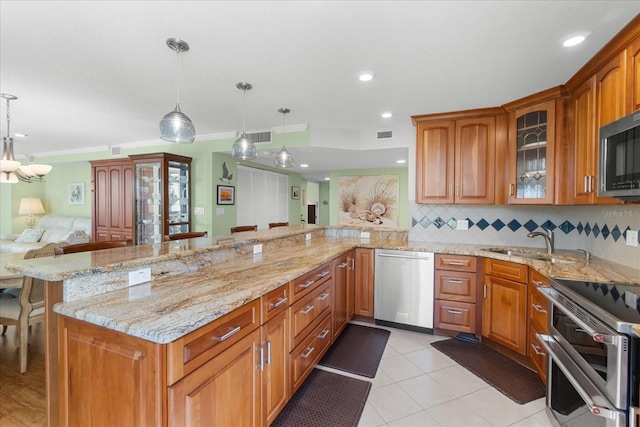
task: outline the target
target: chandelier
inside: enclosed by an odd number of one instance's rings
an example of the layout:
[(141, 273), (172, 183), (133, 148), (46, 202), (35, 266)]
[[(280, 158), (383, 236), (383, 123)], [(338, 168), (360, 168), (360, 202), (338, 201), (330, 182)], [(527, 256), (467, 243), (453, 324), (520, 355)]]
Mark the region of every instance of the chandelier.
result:
[(0, 161), (0, 183), (15, 184), (20, 181), (25, 182), (40, 182), (44, 181), (44, 176), (50, 172), (53, 167), (49, 165), (41, 165), (33, 163), (25, 166), (15, 159), (13, 152), (13, 138), (10, 131), (11, 117), (9, 110), (9, 102), (18, 99), (18, 97), (7, 93), (0, 93), (0, 97), (7, 99), (7, 136), (2, 137), (2, 158)]

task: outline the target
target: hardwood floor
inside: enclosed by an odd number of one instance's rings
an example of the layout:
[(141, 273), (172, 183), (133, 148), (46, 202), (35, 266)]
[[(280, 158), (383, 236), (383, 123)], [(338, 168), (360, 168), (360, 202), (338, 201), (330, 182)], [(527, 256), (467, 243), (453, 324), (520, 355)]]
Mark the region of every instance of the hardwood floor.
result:
[(45, 376), (45, 361), (44, 357), (45, 343), (45, 333), (44, 323), (32, 325), (31, 330), (27, 372), (20, 374), (19, 369), (18, 350), (15, 346), (14, 341), (15, 327), (9, 326), (5, 335), (0, 337), (0, 427), (28, 426), (41, 427), (46, 425)]

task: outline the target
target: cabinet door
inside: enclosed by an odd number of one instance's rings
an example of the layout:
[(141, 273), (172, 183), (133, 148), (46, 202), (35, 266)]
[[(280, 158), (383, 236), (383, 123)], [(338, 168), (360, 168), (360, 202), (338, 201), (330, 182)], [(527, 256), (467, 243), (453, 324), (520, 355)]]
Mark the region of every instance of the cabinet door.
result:
[[(109, 167), (105, 166), (97, 166), (93, 168), (93, 222), (94, 232), (96, 228), (109, 228), (110, 224), (109, 220), (110, 216), (110, 200), (109, 171)], [(95, 236), (94, 240), (98, 240)]]
[(626, 52), (622, 52), (600, 69), (596, 75), (596, 107), (597, 129), (618, 119), (624, 116), (626, 111), (625, 107), (626, 93)]
[(629, 106), (626, 112), (627, 115), (640, 110), (640, 37), (631, 44), (627, 50), (627, 92), (629, 95), (628, 104)]
[(595, 120), (595, 75), (578, 88), (573, 95), (572, 100), (574, 114), (573, 133), (573, 163), (575, 172), (574, 179), (573, 199), (575, 204), (588, 204), (592, 201), (595, 188), (595, 158), (597, 154)]
[(337, 258), (332, 261), (334, 295), (332, 316), (333, 322), (333, 328), (334, 340), (338, 337), (347, 323), (348, 319), (348, 294), (349, 256), (349, 252)]
[(132, 239), (134, 231), (134, 191), (135, 189), (133, 164), (122, 165), (122, 210), (121, 214), (122, 216), (121, 227), (123, 236), (126, 236), (126, 239)]
[(485, 275), (485, 295), (483, 305), (483, 316), (482, 335), (503, 346), (523, 355), (527, 355), (527, 328), (527, 314), (526, 310), (527, 290), (527, 285), (508, 280)]
[(420, 123), (417, 128), (416, 165), (416, 203), (454, 203), (453, 185), (454, 181), (454, 170), (455, 140), (454, 136), (455, 128), (455, 122), (451, 121), (439, 121)]
[(358, 248), (355, 251), (355, 315), (373, 317), (374, 313), (374, 249)]
[(287, 403), (290, 396), (289, 385), (290, 387), (288, 362), (289, 354), (288, 336), (289, 326), (289, 310), (285, 311), (273, 318), (261, 327), (262, 343), (262, 353), (263, 361), (261, 365), (263, 367), (262, 378), (262, 420), (266, 420), (266, 425), (270, 425)]
[(188, 426), (192, 427), (203, 426), (261, 426), (260, 396), (261, 398), (259, 357), (260, 331), (257, 329), (169, 388), (168, 404), (169, 426)]
[(456, 203), (475, 204), (493, 204), (495, 192), (494, 184), (495, 168), (495, 132), (496, 121), (495, 117), (486, 117), (473, 119), (457, 120), (455, 130), (455, 173), (454, 198)]
[(356, 259), (356, 254), (355, 249), (349, 252), (348, 260), (347, 283), (347, 302), (346, 307), (347, 311), (346, 322), (348, 322), (354, 317), (355, 311), (355, 295), (356, 269), (355, 265)]

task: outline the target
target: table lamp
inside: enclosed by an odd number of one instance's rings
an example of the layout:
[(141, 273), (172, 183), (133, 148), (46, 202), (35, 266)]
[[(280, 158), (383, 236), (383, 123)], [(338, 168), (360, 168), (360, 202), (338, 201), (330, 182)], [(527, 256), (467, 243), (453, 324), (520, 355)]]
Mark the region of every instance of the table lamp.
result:
[(39, 198), (22, 198), (20, 203), (18, 215), (28, 215), (26, 219), (26, 223), (28, 228), (32, 228), (36, 225), (37, 218), (33, 216), (36, 214), (42, 214), (45, 212), (41, 201)]

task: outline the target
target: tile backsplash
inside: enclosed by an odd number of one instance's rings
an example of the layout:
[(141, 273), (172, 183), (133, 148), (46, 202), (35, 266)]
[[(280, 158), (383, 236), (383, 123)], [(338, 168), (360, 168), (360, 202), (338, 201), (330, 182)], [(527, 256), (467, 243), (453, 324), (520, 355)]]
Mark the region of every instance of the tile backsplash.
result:
[[(485, 206), (459, 205), (430, 205), (416, 204), (410, 201), (409, 206), (410, 221), (409, 240), (419, 242), (465, 243), (486, 245), (534, 247), (545, 248), (544, 238), (538, 237), (530, 238), (526, 235), (544, 225), (555, 232), (555, 249), (584, 249), (596, 256), (640, 270), (640, 247), (626, 246), (625, 241), (627, 231), (640, 229), (640, 205), (568, 206)], [(468, 220), (469, 230), (457, 230), (457, 220)]]

